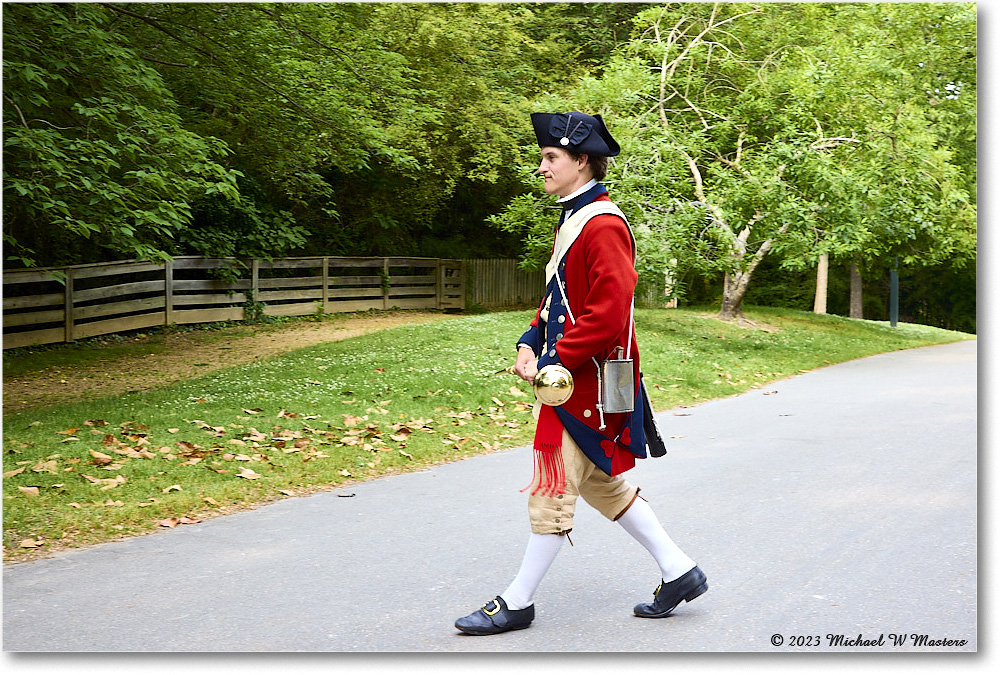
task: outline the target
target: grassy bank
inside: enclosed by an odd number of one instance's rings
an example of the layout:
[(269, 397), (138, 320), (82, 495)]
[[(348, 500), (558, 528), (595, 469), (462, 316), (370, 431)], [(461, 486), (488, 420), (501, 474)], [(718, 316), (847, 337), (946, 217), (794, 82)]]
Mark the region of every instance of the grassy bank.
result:
[[(530, 443), (533, 432), (530, 387), (513, 376), (496, 373), (512, 363), (514, 342), (532, 316), (527, 311), (450, 318), (430, 324), (392, 328), (369, 335), (298, 350), (153, 390), (4, 415), (4, 558), (11, 561), (59, 548), (86, 545), (193, 522), (272, 500), (329, 488), (350, 494), (349, 483)], [(767, 330), (731, 326), (697, 310), (638, 310), (636, 314), (644, 374), (657, 409), (671, 408), (731, 395), (818, 367), (876, 353), (964, 339), (972, 336), (919, 326), (886, 324), (762, 308), (747, 314)]]

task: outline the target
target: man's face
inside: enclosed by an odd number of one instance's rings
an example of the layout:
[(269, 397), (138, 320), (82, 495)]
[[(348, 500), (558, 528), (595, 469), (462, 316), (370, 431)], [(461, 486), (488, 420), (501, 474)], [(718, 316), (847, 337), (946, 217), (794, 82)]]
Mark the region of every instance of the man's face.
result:
[(577, 160), (564, 149), (556, 147), (542, 147), (541, 152), (541, 162), (537, 172), (544, 177), (544, 189), (546, 193), (560, 197), (565, 197), (584, 185), (590, 178), (584, 154)]

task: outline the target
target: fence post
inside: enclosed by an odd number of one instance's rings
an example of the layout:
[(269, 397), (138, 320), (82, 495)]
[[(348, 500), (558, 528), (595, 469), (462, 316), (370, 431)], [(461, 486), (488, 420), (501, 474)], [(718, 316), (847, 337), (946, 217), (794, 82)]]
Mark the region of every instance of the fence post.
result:
[(437, 267), (435, 281), (436, 304), (439, 311), (443, 308), (444, 300), (444, 285), (446, 270), (444, 260), (439, 258), (437, 261)]
[(468, 261), (464, 259), (460, 261), (460, 269), (459, 273), (460, 277), (460, 291), (459, 296), (461, 304), (461, 308), (464, 312), (468, 304), (469, 282), (468, 276), (469, 274), (469, 266)]
[[(251, 297), (247, 299), (252, 303), (255, 312), (259, 302), (259, 277), (260, 261), (253, 258), (251, 266)], [(247, 320), (246, 311), (246, 305), (245, 303), (243, 313), (243, 320)], [(254, 319), (259, 318), (255, 316)]]
[(165, 316), (164, 314), (165, 325), (170, 326), (173, 322), (173, 284), (174, 280), (173, 275), (174, 269), (173, 260), (169, 260), (165, 262), (164, 273), (165, 273), (164, 284), (165, 306)]
[(329, 256), (323, 256), (322, 273), (322, 282), (323, 286), (321, 295), (322, 299), (322, 312), (327, 314), (329, 303)]
[(71, 266), (66, 269), (66, 275), (64, 291), (65, 295), (64, 314), (64, 341), (68, 343), (74, 341), (75, 318), (74, 314), (74, 270)]
[(391, 283), (391, 278), (389, 272), (389, 259), (387, 256), (383, 261), (382, 287), (383, 293), (383, 309), (387, 310), (389, 307)]

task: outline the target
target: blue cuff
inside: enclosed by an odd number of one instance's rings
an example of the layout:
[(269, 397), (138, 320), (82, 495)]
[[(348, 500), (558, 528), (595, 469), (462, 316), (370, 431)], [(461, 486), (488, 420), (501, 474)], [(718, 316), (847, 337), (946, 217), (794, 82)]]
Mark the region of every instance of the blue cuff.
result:
[(537, 326), (532, 326), (518, 339), (517, 344), (519, 346), (523, 344), (532, 349), (535, 354), (537, 354), (543, 349), (544, 345), (541, 339), (542, 334), (540, 330)]

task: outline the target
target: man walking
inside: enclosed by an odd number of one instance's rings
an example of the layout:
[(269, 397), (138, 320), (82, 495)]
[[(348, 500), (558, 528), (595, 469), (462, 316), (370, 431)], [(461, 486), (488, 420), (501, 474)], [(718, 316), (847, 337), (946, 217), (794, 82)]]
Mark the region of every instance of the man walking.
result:
[(571, 113), (533, 113), (531, 119), (541, 153), (539, 170), (547, 193), (558, 197), (563, 208), (547, 273), (547, 288), (535, 318), (519, 341), (514, 373), (531, 383), (559, 373), (570, 383), (568, 399), (536, 404), (535, 467), (528, 503), (531, 531), (520, 570), (505, 591), (474, 612), (457, 620), (454, 626), (470, 635), (488, 635), (526, 628), (534, 621), (534, 593), (571, 530), (578, 496), (619, 525), (649, 551), (660, 568), (662, 580), (652, 602), (635, 605), (634, 615), (650, 618), (667, 617), (682, 601), (690, 601), (707, 591), (706, 575), (668, 536), (649, 505), (621, 475), (646, 456), (639, 372), (639, 354), (634, 331), (635, 243), (625, 216), (609, 199), (606, 188), (599, 183), (607, 172), (607, 159), (621, 151), (600, 116)]

